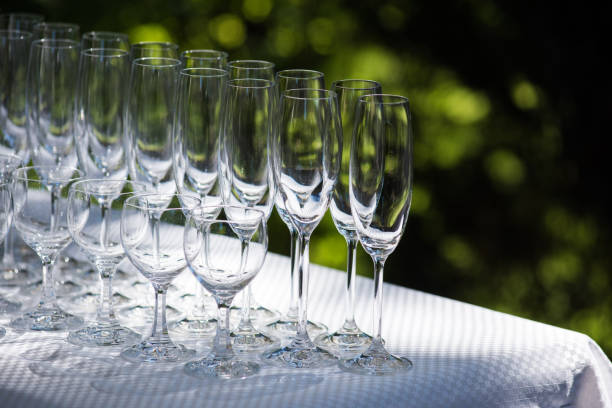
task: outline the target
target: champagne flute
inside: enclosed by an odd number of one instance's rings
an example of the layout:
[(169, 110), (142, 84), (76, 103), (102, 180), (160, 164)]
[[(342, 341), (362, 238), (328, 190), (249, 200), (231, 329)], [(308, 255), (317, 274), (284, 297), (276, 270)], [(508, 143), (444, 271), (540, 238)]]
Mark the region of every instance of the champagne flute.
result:
[(34, 39), (64, 39), (68, 40), (79, 41), (80, 37), (80, 29), (77, 24), (60, 22), (42, 22), (35, 25), (33, 31)]
[(227, 52), (214, 50), (202, 49), (200, 50), (186, 50), (181, 53), (181, 60), (185, 68), (212, 68), (225, 69), (227, 64), (228, 58)]
[(382, 337), (383, 270), (386, 259), (395, 250), (402, 236), (407, 219), (411, 201), (413, 172), (412, 165), (413, 150), (411, 117), (408, 99), (402, 96), (377, 94), (363, 96), (359, 100), (355, 118), (355, 124), (351, 150), (349, 190), (351, 210), (359, 239), (363, 247), (372, 258), (374, 265), (374, 299), (373, 330), (374, 336), (368, 349), (358, 356), (350, 359), (340, 361), (340, 365), (343, 369), (361, 374), (380, 375), (392, 374), (405, 371), (413, 366), (409, 359), (392, 356), (384, 347)]
[(349, 189), (350, 155), (357, 102), (361, 96), (371, 94), (378, 94), (382, 92), (381, 85), (377, 82), (369, 80), (350, 79), (333, 82), (332, 88), (337, 94), (343, 129), (343, 148), (340, 174), (334, 189), (330, 206), (330, 213), (337, 229), (347, 242), (347, 276), (345, 304), (345, 320), (342, 326), (334, 333), (321, 335), (314, 341), (320, 346), (326, 348), (333, 353), (345, 355), (354, 354), (364, 350), (371, 343), (371, 337), (359, 329), (355, 321), (354, 306), (356, 270), (356, 254), (358, 242), (357, 234), (351, 211)]
[[(0, 154), (4, 155), (1, 165), (3, 174), (8, 178), (20, 163), (29, 162), (29, 153), (28, 138), (26, 128), (26, 82), (29, 52), (32, 34), (28, 32), (2, 29), (0, 33), (0, 88)], [(41, 278), (35, 269), (25, 262), (17, 263), (14, 254), (15, 232), (13, 227), (0, 247), (0, 286), (11, 285), (27, 285), (35, 282)], [(28, 25), (15, 14), (5, 15), (7, 23), (22, 29)], [(14, 159), (15, 154), (20, 160)], [(26, 253), (31, 252), (27, 248)]]
[(133, 61), (140, 58), (169, 58), (174, 59), (178, 58), (178, 45), (170, 42), (152, 42), (146, 41), (144, 42), (138, 42), (131, 45), (130, 51), (130, 55)]
[[(11, 192), (10, 183), (4, 181), (0, 178), (0, 245), (2, 244), (10, 229), (12, 223), (13, 209)], [(9, 312), (15, 312), (21, 307), (20, 303), (10, 301), (6, 299), (0, 294), (0, 314)], [(4, 328), (0, 327), (0, 339), (7, 333)]]
[[(290, 281), (290, 298), (289, 307), (287, 313), (274, 321), (266, 325), (265, 328), (282, 337), (293, 336), (297, 331), (298, 320), (297, 287), (297, 281), (296, 277), (299, 264), (298, 255), (298, 234), (291, 221), (286, 211), (280, 194), (277, 194), (275, 200), (275, 206), (282, 220), (287, 226), (289, 230), (291, 239), (290, 256), (291, 260)], [(324, 74), (321, 72), (303, 69), (292, 69), (276, 72), (276, 88), (279, 95), (287, 89), (325, 89)], [(307, 323), (307, 328), (311, 336), (315, 336), (319, 332), (324, 332), (328, 329), (320, 323), (315, 323), (309, 320)]]
[(286, 210), (299, 235), (300, 264), (299, 269), (299, 320), (297, 334), (289, 345), (263, 354), (262, 358), (275, 364), (287, 367), (305, 368), (325, 366), (335, 361), (334, 356), (313, 344), (307, 331), (307, 305), (309, 270), (309, 246), (310, 236), (322, 218), (328, 207), (339, 170), (342, 150), (342, 133), (335, 92), (317, 89), (295, 89), (284, 91), (281, 97), (277, 128), (273, 138), (273, 163), (275, 180)]
[(129, 38), (127, 34), (115, 32), (99, 31), (91, 31), (84, 34), (81, 39), (81, 47), (83, 51), (91, 48), (104, 49), (108, 48), (124, 50), (130, 52), (130, 47)]
[[(228, 74), (225, 70), (213, 68), (185, 68), (180, 72), (177, 111), (177, 118), (174, 130), (172, 149), (173, 170), (177, 188), (180, 194), (196, 196), (206, 205), (221, 205), (218, 170), (219, 146), (223, 119), (222, 112), (223, 97)], [(216, 329), (216, 316), (211, 314), (205, 306), (206, 293), (203, 285), (198, 285), (195, 302), (187, 317), (176, 324), (174, 328), (186, 333), (204, 333)], [(215, 219), (221, 209), (219, 207), (211, 216)]]

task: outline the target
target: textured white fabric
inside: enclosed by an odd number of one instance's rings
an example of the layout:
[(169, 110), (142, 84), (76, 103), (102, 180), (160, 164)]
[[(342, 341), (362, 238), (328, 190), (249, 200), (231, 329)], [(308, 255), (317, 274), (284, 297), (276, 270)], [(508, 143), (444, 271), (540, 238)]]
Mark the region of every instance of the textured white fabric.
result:
[[(0, 339), (0, 407), (147, 407), (255, 406), (260, 407), (420, 407), (612, 407), (612, 365), (596, 343), (585, 335), (386, 283), (384, 290), (383, 334), (389, 350), (411, 359), (415, 367), (405, 374), (379, 378), (346, 373), (335, 367), (320, 370), (263, 368), (259, 375), (243, 380), (197, 380), (182, 374), (182, 364), (159, 366), (130, 364), (117, 357), (118, 349), (79, 349), (64, 342), (65, 333), (28, 333), (18, 336), (9, 328), (6, 339)], [(311, 264), (309, 318), (326, 324), (332, 331), (341, 324), (343, 316), (345, 273)], [(289, 258), (269, 253), (262, 272), (254, 282), (254, 295), (261, 304), (286, 311), (289, 294)], [(372, 280), (357, 278), (356, 312), (358, 324), (368, 332), (371, 327)], [(196, 281), (187, 270), (177, 280), (168, 300), (171, 305), (186, 291), (195, 292)], [(207, 339), (190, 345), (197, 348), (199, 355), (205, 354), (209, 343)], [(137, 301), (142, 304), (152, 303), (150, 293)], [(0, 325), (6, 326), (10, 316), (0, 316)], [(136, 279), (138, 273), (127, 266), (128, 274)], [(148, 334), (146, 328), (141, 328), (141, 333)]]

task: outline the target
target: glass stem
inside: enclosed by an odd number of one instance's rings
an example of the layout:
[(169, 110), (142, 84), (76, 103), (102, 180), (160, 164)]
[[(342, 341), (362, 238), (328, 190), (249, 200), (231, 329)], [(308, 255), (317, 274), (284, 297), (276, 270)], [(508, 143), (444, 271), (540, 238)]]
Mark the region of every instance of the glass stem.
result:
[(300, 254), (299, 256), (298, 283), (298, 325), (295, 341), (310, 341), (307, 331), (307, 303), (308, 295), (309, 273), (309, 246), (310, 236), (302, 235), (300, 233), (298, 245)]
[(100, 296), (97, 314), (97, 319), (98, 323), (113, 325), (117, 323), (113, 308), (113, 304), (112, 297), (113, 299), (112, 279), (116, 268), (110, 267), (112, 268), (99, 268), (100, 278), (101, 276)]
[(0, 245), (0, 265), (9, 266), (11, 267), (15, 265), (15, 261), (13, 251), (15, 235), (15, 231), (14, 228), (10, 228), (6, 237), (4, 241), (3, 245)]
[(155, 344), (170, 343), (166, 319), (166, 288), (154, 287), (155, 291), (155, 315), (153, 323), (152, 332), (149, 341)]
[(230, 329), (230, 312), (229, 308), (231, 304), (231, 299), (222, 302), (218, 302), (218, 308), (217, 331), (213, 346), (213, 352), (216, 357), (230, 358), (234, 354), (232, 349), (230, 335), (229, 337)]
[(298, 316), (298, 306), (297, 302), (298, 298), (298, 282), (296, 277), (299, 266), (299, 253), (298, 255), (299, 236), (297, 230), (291, 226), (290, 229), (291, 244), (290, 253), (291, 261), (290, 282), (291, 288), (289, 307), (287, 314), (287, 317), (292, 320), (297, 320)]
[(354, 316), (355, 283), (356, 273), (356, 258), (358, 241), (354, 238), (347, 238), (347, 277), (346, 290), (345, 321), (343, 325), (343, 329), (349, 331), (356, 331), (357, 327)]
[(375, 257), (374, 260), (374, 298), (373, 321), (374, 342), (382, 343), (382, 316), (383, 294), (383, 279), (385, 258)]
[[(243, 292), (242, 301), (242, 316), (241, 321), (239, 325), (240, 328), (247, 327), (251, 326), (250, 317), (250, 311), (251, 289), (250, 283)], [(246, 266), (246, 262), (248, 254), (248, 241), (243, 239), (241, 242), (241, 264), (240, 268), (241, 274)]]
[(42, 262), (42, 276), (43, 280), (42, 285), (42, 296), (38, 307), (55, 307), (56, 301), (56, 295), (55, 293), (53, 267), (55, 262), (55, 258), (47, 257), (41, 258)]

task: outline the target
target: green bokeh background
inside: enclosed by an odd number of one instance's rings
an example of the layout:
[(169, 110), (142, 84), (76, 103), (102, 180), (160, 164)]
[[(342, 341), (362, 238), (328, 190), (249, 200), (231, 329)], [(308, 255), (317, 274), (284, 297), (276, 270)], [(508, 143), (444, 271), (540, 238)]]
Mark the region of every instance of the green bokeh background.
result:
[[(275, 62), (278, 69), (306, 68), (324, 71), (328, 85), (335, 79), (352, 78), (376, 79), (382, 83), (384, 92), (409, 96), (412, 105), (415, 135), (415, 184), (411, 215), (401, 244), (387, 262), (385, 280), (391, 282), (583, 332), (594, 338), (608, 354), (612, 355), (612, 264), (609, 209), (605, 123), (611, 112), (609, 72), (602, 60), (605, 54), (606, 14), (590, 5), (573, 6), (557, 2), (463, 0), (455, 2), (415, 0), (338, 1), (274, 0), (150, 0), (128, 3), (118, 0), (92, 1), (60, 0), (7, 0), (2, 5), (3, 11), (33, 11), (43, 13), (49, 21), (79, 22), (81, 33), (95, 29), (128, 32), (131, 41), (166, 40), (177, 42), (181, 49), (210, 48), (227, 50), (231, 59), (257, 58)], [(327, 215), (313, 234), (311, 261), (341, 269), (346, 266), (345, 243)], [(272, 251), (289, 254), (287, 228), (275, 213), (270, 222)], [(357, 273), (371, 277), (370, 259), (360, 251)]]

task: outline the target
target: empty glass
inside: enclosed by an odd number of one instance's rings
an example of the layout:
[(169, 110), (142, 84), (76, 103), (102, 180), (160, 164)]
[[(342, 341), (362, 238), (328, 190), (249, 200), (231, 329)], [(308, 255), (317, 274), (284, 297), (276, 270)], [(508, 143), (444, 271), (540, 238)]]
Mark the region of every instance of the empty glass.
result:
[[(0, 179), (0, 244), (1, 246), (7, 235), (12, 223), (12, 215), (13, 209), (10, 183), (5, 182)], [(0, 294), (0, 313), (14, 312), (20, 308), (21, 304), (16, 302), (12, 302), (6, 299)], [(5, 335), (5, 329), (0, 326), (0, 339)]]
[(339, 169), (342, 149), (342, 131), (335, 92), (317, 89), (294, 89), (285, 91), (281, 96), (278, 120), (278, 128), (273, 137), (273, 163), (275, 180), (286, 210), (294, 226), (298, 230), (300, 255), (298, 292), (299, 296), (299, 320), (297, 334), (288, 346), (264, 353), (262, 357), (270, 362), (283, 366), (303, 368), (324, 366), (333, 362), (335, 358), (328, 352), (314, 345), (307, 332), (307, 305), (309, 270), (309, 246), (310, 236), (327, 210)]
[(227, 68), (230, 79), (263, 79), (273, 81), (274, 79), (274, 63), (268, 61), (258, 60), (236, 60), (228, 62)]
[[(286, 211), (280, 194), (277, 194), (275, 200), (275, 206), (282, 220), (287, 226), (289, 230), (291, 239), (290, 255), (291, 259), (290, 282), (290, 298), (289, 307), (287, 313), (276, 320), (266, 325), (266, 329), (270, 330), (275, 334), (285, 337), (292, 336), (297, 332), (298, 318), (297, 289), (297, 280), (296, 278), (299, 261), (298, 254), (298, 235)], [(302, 89), (306, 88), (317, 89), (325, 89), (324, 73), (316, 71), (301, 69), (293, 69), (276, 72), (276, 88), (279, 95), (288, 89)], [(307, 323), (307, 328), (311, 336), (315, 336), (320, 332), (324, 332), (327, 330), (325, 326), (319, 323), (315, 323), (309, 320)]]
[(212, 68), (225, 69), (228, 61), (228, 54), (223, 51), (211, 50), (206, 49), (202, 50), (187, 50), (182, 52), (180, 58), (183, 64), (184, 68)]
[(6, 13), (4, 14), (0, 14), (0, 29), (18, 30), (21, 31), (32, 32), (35, 25), (45, 20), (43, 15), (32, 13)]
[(184, 250), (189, 268), (200, 283), (212, 293), (218, 305), (217, 334), (211, 352), (203, 359), (185, 364), (184, 371), (189, 375), (197, 377), (242, 378), (255, 374), (259, 371), (259, 364), (239, 359), (234, 353), (229, 335), (230, 320), (229, 309), (233, 299), (238, 292), (247, 286), (260, 270), (265, 259), (268, 241), (264, 214), (260, 211), (244, 207), (224, 206), (225, 215), (229, 220), (213, 220), (209, 218), (210, 210), (199, 208), (192, 212), (185, 227)]
[(130, 55), (133, 60), (141, 58), (153, 57), (158, 58), (169, 58), (174, 59), (178, 58), (178, 45), (170, 42), (138, 42), (131, 45), (130, 50)]
[(82, 172), (74, 168), (56, 166), (52, 167), (27, 167), (14, 170), (13, 179), (14, 225), (22, 238), (37, 254), (42, 262), (43, 285), (41, 298), (35, 307), (21, 316), (11, 321), (10, 326), (16, 329), (53, 331), (73, 329), (83, 324), (83, 320), (64, 311), (57, 305), (53, 274), (53, 266), (58, 255), (71, 241), (70, 233), (67, 225), (68, 193), (70, 186), (82, 177)]
[(398, 245), (404, 230), (408, 215), (412, 192), (412, 158), (413, 150), (411, 118), (408, 99), (402, 96), (377, 94), (360, 97), (355, 117), (355, 124), (351, 152), (349, 189), (351, 210), (361, 244), (374, 261), (374, 291), (373, 338), (367, 350), (357, 357), (339, 362), (342, 368), (357, 373), (376, 375), (394, 374), (410, 368), (412, 364), (408, 359), (392, 356), (384, 347), (381, 335), (382, 321), (383, 271), (385, 261)]
[[(223, 188), (227, 190), (223, 195), (225, 204), (240, 205), (261, 210), (267, 219), (271, 213), (274, 204), (275, 186), (269, 159), (269, 140), (271, 136), (274, 116), (275, 98), (273, 81), (261, 79), (236, 79), (228, 81), (224, 107), (225, 116), (222, 141), (225, 153), (224, 162), (227, 170), (223, 182)], [(270, 347), (276, 340), (255, 329), (250, 318), (250, 286), (243, 292), (242, 317), (238, 326), (231, 334), (235, 348), (245, 351), (255, 351)], [(257, 319), (264, 319), (266, 309), (256, 308)]]
[(100, 48), (107, 49), (105, 48), (119, 49), (130, 52), (130, 47), (129, 38), (127, 34), (115, 32), (97, 31), (93, 31), (83, 34), (81, 40), (81, 47), (83, 51), (92, 48)]
[(129, 197), (135, 194), (147, 192), (147, 186), (139, 183), (128, 182), (123, 179), (88, 179), (74, 183), (70, 189), (68, 203), (68, 227), (74, 241), (87, 255), (90, 261), (98, 270), (100, 278), (100, 293), (96, 321), (81, 329), (70, 332), (67, 339), (70, 343), (81, 346), (111, 346), (137, 342), (141, 336), (130, 329), (120, 325), (113, 310), (113, 297), (112, 280), (118, 265), (126, 256), (120, 241), (120, 211), (112, 210), (112, 206), (120, 205)]
[(202, 204), (200, 200), (192, 196), (177, 195), (179, 203), (175, 204), (174, 195), (156, 194), (144, 194), (131, 196), (124, 202), (121, 218), (121, 242), (128, 258), (144, 277), (150, 281), (155, 291), (155, 316), (150, 336), (139, 343), (122, 350), (121, 357), (136, 362), (176, 362), (193, 356), (195, 352), (173, 342), (169, 336), (166, 318), (166, 294), (172, 280), (182, 272), (187, 265), (183, 248), (183, 232), (187, 212)]
[(129, 77), (129, 57), (127, 51), (109, 48), (94, 48), (81, 51), (76, 104), (76, 118), (75, 137), (80, 168), (84, 171), (87, 178), (103, 178), (126, 179), (128, 174), (127, 164), (123, 140), (124, 118), (124, 108), (126, 101), (127, 89), (126, 84)]
[(132, 61), (132, 65), (126, 106), (125, 127), (125, 143), (127, 147), (129, 173), (132, 180), (152, 185), (155, 191), (165, 194), (173, 194), (176, 190), (176, 184), (173, 176), (172, 165), (172, 139), (176, 102), (177, 79), (181, 64), (179, 60), (166, 58), (142, 58)]
[(349, 170), (351, 144), (355, 122), (355, 112), (359, 98), (364, 95), (381, 93), (381, 85), (377, 82), (369, 80), (348, 79), (337, 81), (332, 84), (332, 89), (337, 94), (340, 113), (343, 129), (343, 147), (342, 158), (339, 176), (335, 186), (330, 205), (330, 212), (337, 229), (347, 242), (347, 276), (345, 310), (345, 320), (343, 324), (336, 332), (321, 336), (314, 341), (319, 345), (337, 354), (354, 354), (363, 350), (371, 343), (371, 337), (359, 329), (355, 321), (354, 308), (356, 268), (356, 258), (358, 239), (350, 206), (349, 183)]
[[(0, 95), (0, 154), (4, 155), (0, 165), (4, 174), (9, 176), (20, 163), (29, 161), (29, 153), (28, 138), (26, 128), (26, 84), (29, 50), (32, 37), (31, 33), (11, 30), (0, 30)], [(32, 283), (40, 279), (36, 269), (24, 262), (20, 263), (16, 262), (14, 251), (15, 234), (14, 227), (6, 237), (4, 244), (0, 246), (0, 286), (9, 285), (24, 285)], [(10, 156), (17, 155), (20, 159), (19, 163)], [(12, 22), (16, 24), (22, 20), (17, 19)], [(32, 252), (28, 249), (24, 249), (26, 254)], [(8, 24), (9, 15), (5, 15)], [(35, 263), (39, 261), (34, 257)]]
[[(200, 198), (205, 205), (221, 204), (218, 170), (220, 137), (223, 122), (222, 111), (223, 96), (227, 79), (227, 71), (215, 68), (188, 68), (180, 70), (177, 115), (173, 138), (173, 170), (179, 194), (190, 195)], [(216, 315), (205, 308), (205, 288), (199, 284), (194, 306), (188, 313), (187, 317), (174, 327), (186, 334), (208, 332), (216, 329)], [(216, 218), (221, 208), (212, 213), (212, 218)]]
[(78, 24), (58, 22), (42, 22), (35, 25), (33, 31), (34, 39), (63, 39), (76, 41), (80, 41), (80, 29)]

